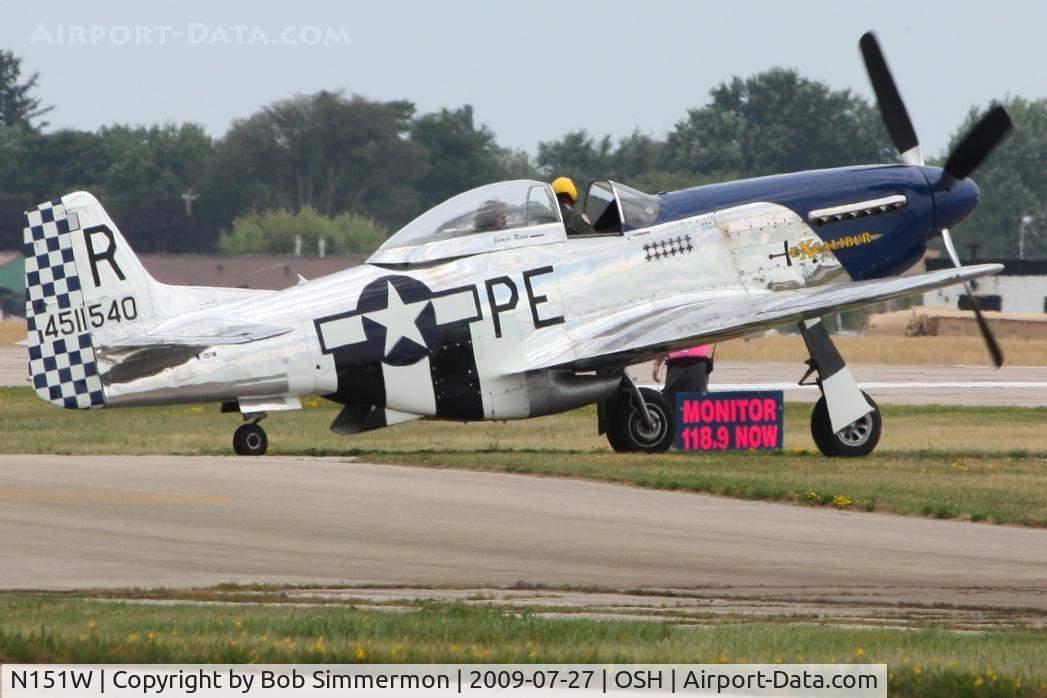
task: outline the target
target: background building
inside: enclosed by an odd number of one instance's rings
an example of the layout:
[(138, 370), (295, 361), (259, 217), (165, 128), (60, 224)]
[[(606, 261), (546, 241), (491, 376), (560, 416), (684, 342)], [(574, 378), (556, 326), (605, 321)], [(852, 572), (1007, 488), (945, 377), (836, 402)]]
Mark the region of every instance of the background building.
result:
[[(1004, 265), (1004, 271), (996, 276), (979, 279), (971, 283), (982, 310), (1030, 313), (1047, 313), (1047, 260), (1043, 259), (979, 259), (974, 262), (965, 260), (965, 264), (980, 263), (999, 263)], [(962, 286), (953, 286), (926, 293), (923, 304), (928, 307), (971, 310)], [(926, 262), (928, 271), (952, 267), (951, 262), (943, 258), (934, 259), (928, 258)]]

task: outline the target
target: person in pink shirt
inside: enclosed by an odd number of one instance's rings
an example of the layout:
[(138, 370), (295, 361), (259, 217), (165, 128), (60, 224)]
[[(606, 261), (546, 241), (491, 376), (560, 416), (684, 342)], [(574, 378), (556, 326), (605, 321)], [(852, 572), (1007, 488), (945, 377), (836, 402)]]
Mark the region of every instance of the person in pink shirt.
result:
[(666, 381), (662, 392), (675, 408), (677, 392), (708, 392), (708, 376), (712, 372), (715, 344), (697, 346), (661, 355), (655, 358), (652, 375), (655, 382), (660, 382), (661, 367), (663, 363), (667, 366)]

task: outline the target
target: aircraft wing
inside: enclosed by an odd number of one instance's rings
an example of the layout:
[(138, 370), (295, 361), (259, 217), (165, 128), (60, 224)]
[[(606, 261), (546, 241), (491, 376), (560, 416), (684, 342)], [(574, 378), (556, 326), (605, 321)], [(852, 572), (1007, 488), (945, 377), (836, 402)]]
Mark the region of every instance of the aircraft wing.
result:
[(672, 349), (720, 341), (849, 309), (907, 296), (999, 273), (1004, 267), (999, 264), (983, 264), (900, 277), (852, 282), (809, 288), (753, 294), (743, 291), (712, 291), (665, 299), (607, 314), (582, 323), (574, 322), (569, 330), (571, 346), (555, 344), (536, 347), (527, 353), (529, 370), (568, 366), (582, 370), (633, 363)]

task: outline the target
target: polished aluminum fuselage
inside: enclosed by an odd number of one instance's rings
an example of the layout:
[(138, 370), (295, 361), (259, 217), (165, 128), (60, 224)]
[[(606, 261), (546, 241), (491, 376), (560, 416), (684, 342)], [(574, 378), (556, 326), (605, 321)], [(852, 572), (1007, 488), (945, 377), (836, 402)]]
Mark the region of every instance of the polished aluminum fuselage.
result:
[[(172, 366), (121, 381), (111, 379), (122, 356), (102, 357), (102, 373), (111, 377), (105, 388), (107, 406), (240, 400), (242, 405), (275, 399), (337, 394), (341, 401), (375, 401), (374, 396), (353, 394), (354, 389), (323, 337), (324, 319), (346, 314), (369, 332), (378, 321), (391, 323), (386, 314), (354, 315), (366, 290), (406, 276), (434, 294), (459, 294), (477, 308), (468, 321), (467, 339), (476, 365), (464, 370), (462, 379), (477, 381), (484, 419), (517, 419), (552, 412), (592, 401), (608, 382), (562, 381), (534, 369), (551, 357), (569, 354), (578, 336), (592, 336), (623, 312), (704, 298), (731, 297), (801, 288), (849, 278), (831, 251), (808, 254), (797, 243), (818, 244), (811, 226), (788, 208), (759, 202), (616, 235), (581, 238), (553, 237), (541, 243), (404, 267), (366, 264), (278, 292), (260, 292), (187, 314), (181, 322), (206, 324), (215, 314), (237, 317), (246, 322), (291, 328), (280, 336), (247, 343), (212, 347)], [(438, 407), (441, 388), (429, 361), (391, 361), (385, 357), (383, 407), (400, 413), (430, 417), (469, 418), (470, 414)], [(417, 301), (397, 323), (406, 336), (426, 304)], [(434, 358), (442, 347), (426, 346)], [(450, 341), (463, 344), (461, 333)]]

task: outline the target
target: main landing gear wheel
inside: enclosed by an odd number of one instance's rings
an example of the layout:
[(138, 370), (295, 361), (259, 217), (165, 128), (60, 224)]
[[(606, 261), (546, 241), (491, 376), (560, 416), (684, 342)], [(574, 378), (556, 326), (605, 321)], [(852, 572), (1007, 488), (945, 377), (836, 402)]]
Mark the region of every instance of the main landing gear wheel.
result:
[(268, 444), (268, 439), (264, 430), (256, 423), (246, 423), (239, 427), (235, 432), (233, 438), (233, 444), (234, 450), (238, 455), (261, 456), (266, 452)]
[(827, 457), (854, 457), (867, 455), (873, 451), (881, 436), (882, 424), (880, 411), (875, 401), (863, 391), (862, 394), (874, 410), (835, 434), (832, 430), (825, 397), (820, 398), (813, 409), (811, 417), (811, 434), (818, 448)]
[(607, 435), (609, 443), (616, 452), (639, 452), (658, 453), (667, 451), (672, 444), (675, 436), (675, 428), (673, 411), (665, 397), (658, 391), (647, 388), (640, 388), (639, 392), (645, 403), (651, 419), (650, 425), (636, 403), (634, 393), (620, 393), (614, 401), (609, 412), (607, 426)]

